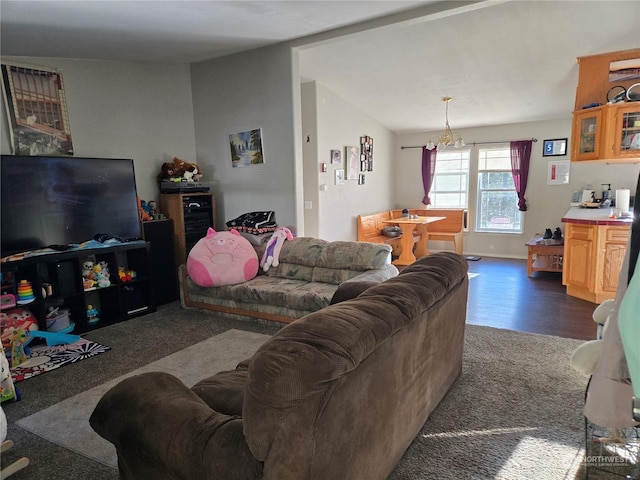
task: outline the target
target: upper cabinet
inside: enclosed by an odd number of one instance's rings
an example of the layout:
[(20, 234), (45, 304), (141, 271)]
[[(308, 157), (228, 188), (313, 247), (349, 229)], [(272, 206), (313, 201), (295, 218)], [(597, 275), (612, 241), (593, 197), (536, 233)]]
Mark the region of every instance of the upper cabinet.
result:
[(571, 152), (571, 161), (605, 161), (613, 163), (640, 163), (640, 100), (640, 86), (632, 88), (637, 96), (630, 95), (635, 101), (630, 101), (624, 93), (634, 85), (640, 83), (640, 49), (629, 50), (578, 58), (579, 76), (573, 118)]

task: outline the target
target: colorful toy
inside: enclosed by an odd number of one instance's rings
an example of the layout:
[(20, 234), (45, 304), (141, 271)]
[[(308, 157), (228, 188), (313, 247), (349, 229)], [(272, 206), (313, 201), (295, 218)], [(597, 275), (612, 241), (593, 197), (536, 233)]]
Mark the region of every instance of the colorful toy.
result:
[(277, 267), (279, 264), (279, 255), (284, 241), (293, 239), (293, 233), (286, 227), (278, 227), (274, 232), (268, 243), (262, 258), (260, 264), (266, 273), (271, 266)]
[(95, 309), (93, 305), (89, 304), (88, 303), (86, 312), (87, 318), (87, 320), (89, 324), (94, 324), (98, 322), (100, 320), (99, 317), (97, 309)]
[(197, 285), (206, 287), (237, 284), (255, 278), (259, 267), (257, 253), (248, 240), (240, 235), (238, 231), (234, 229), (230, 231), (216, 232), (213, 228), (209, 228), (205, 237), (199, 240), (190, 251), (187, 261), (187, 270), (190, 277)]
[(2, 309), (11, 308), (16, 306), (16, 300), (14, 295), (9, 293), (0, 296), (0, 306)]
[(134, 270), (125, 269), (124, 267), (120, 266), (118, 268), (118, 275), (121, 282), (124, 283), (130, 282), (135, 278), (137, 274)]
[[(5, 355), (3, 349), (0, 353), (0, 402), (17, 398), (16, 392), (10, 373), (9, 363)], [(6, 417), (4, 420), (3, 432), (0, 432), (3, 440), (6, 436)]]
[(17, 303), (22, 305), (23, 304), (27, 304), (35, 300), (35, 295), (34, 297), (32, 286), (28, 280), (20, 280), (17, 288), (18, 298)]
[(27, 358), (26, 350), (25, 350), (28, 338), (27, 331), (22, 325), (14, 332), (11, 342), (11, 368), (14, 368), (25, 362)]
[(38, 330), (38, 324), (37, 320), (27, 308), (18, 308), (2, 312), (0, 312), (0, 328), (1, 332), (0, 336), (2, 347), (7, 349), (8, 352), (11, 352), (12, 346), (14, 339), (18, 334), (18, 330), (22, 329), (24, 331), (30, 332)]
[(142, 205), (142, 201), (139, 196), (138, 199), (138, 209), (141, 222), (142, 221), (148, 221), (152, 219), (150, 215), (146, 212)]

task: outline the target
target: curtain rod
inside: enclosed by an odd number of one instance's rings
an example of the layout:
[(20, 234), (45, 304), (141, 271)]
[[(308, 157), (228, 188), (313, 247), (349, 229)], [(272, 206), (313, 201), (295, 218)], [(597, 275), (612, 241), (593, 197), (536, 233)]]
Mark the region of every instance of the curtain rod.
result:
[[(500, 144), (509, 143), (512, 141), (490, 141), (486, 142), (475, 142), (465, 144), (467, 145), (472, 145), (472, 146), (488, 144)], [(423, 146), (402, 146), (399, 148), (404, 149), (422, 148), (427, 145), (425, 145)], [(530, 140), (534, 143), (538, 141), (536, 138), (532, 138), (528, 140)]]

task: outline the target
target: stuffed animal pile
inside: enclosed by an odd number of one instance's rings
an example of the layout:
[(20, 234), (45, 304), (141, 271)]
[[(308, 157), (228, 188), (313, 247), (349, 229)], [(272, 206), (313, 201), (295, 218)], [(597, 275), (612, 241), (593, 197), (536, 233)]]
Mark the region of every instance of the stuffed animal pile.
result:
[(172, 163), (166, 162), (162, 164), (160, 173), (157, 176), (157, 180), (158, 184), (164, 181), (182, 181), (199, 182), (203, 175), (201, 169), (197, 164), (188, 162), (174, 156)]
[(109, 270), (107, 262), (103, 261), (96, 263), (91, 258), (87, 258), (82, 263), (82, 274), (84, 291), (94, 288), (103, 288), (111, 285)]

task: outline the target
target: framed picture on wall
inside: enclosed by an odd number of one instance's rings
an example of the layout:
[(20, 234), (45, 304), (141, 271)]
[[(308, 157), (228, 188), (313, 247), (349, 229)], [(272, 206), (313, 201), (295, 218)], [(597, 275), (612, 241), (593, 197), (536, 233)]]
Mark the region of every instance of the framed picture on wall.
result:
[(233, 168), (244, 167), (253, 165), (264, 164), (264, 154), (261, 128), (243, 131), (229, 135), (229, 140), (232, 165)]
[(343, 185), (345, 182), (345, 173), (344, 169), (339, 169), (335, 170), (335, 184), (338, 185)]
[(543, 156), (563, 156), (567, 154), (567, 138), (562, 138), (560, 139), (551, 139), (543, 141)]
[(346, 180), (357, 180), (357, 176), (359, 171), (360, 165), (360, 152), (358, 147), (352, 146), (346, 146), (345, 149), (346, 175)]
[(340, 149), (330, 150), (330, 160), (332, 165), (340, 165), (342, 161), (342, 157)]
[(3, 63), (1, 67), (6, 111), (10, 127), (11, 148), (14, 155), (24, 155), (73, 156), (74, 150), (70, 127), (69, 116), (62, 74), (52, 69), (33, 68), (25, 65)]

